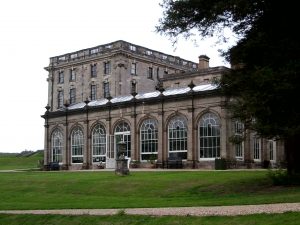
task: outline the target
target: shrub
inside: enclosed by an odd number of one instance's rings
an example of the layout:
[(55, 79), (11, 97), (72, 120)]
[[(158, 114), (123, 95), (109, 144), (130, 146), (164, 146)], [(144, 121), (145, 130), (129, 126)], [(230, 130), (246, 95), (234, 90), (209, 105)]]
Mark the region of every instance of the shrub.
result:
[(289, 183), (288, 180), (288, 176), (287, 171), (280, 168), (281, 169), (275, 170), (269, 170), (268, 175), (272, 181), (273, 183), (273, 185), (287, 185)]

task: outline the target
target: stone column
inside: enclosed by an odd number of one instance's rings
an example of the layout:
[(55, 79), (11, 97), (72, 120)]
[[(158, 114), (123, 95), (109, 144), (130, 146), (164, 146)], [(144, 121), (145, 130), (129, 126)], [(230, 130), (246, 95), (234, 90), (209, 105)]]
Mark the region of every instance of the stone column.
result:
[(187, 126), (187, 161), (192, 162), (193, 162), (194, 158), (195, 158), (194, 155), (195, 148), (194, 143), (194, 131), (193, 126), (194, 128), (193, 117), (193, 110), (191, 107), (189, 110), (188, 108), (188, 113), (187, 115), (188, 119), (187, 124), (188, 128)]
[(68, 149), (69, 147), (68, 148), (69, 144), (68, 146), (69, 139), (68, 128), (68, 124), (65, 123), (64, 126), (63, 135), (64, 133), (63, 138), (63, 145), (62, 160), (63, 166), (68, 167), (69, 163), (70, 165), (70, 158), (69, 160), (70, 153), (69, 155), (70, 150)]
[(91, 168), (92, 164), (91, 155), (91, 145), (90, 147), (91, 137), (89, 123), (89, 105), (88, 107), (89, 100), (87, 99), (84, 101), (86, 105), (85, 107), (86, 113), (86, 117), (85, 124), (86, 126), (84, 127), (85, 147), (83, 163), (84, 167), (87, 169)]
[(47, 141), (51, 138), (48, 139), (48, 135), (49, 125), (47, 125), (45, 124), (44, 140), (44, 166), (48, 165), (50, 162), (50, 152), (49, 141)]
[(164, 151), (163, 146), (163, 114), (164, 113), (160, 112), (158, 114), (158, 143), (158, 154), (157, 159), (162, 162), (163, 160), (163, 149)]
[(51, 141), (51, 138), (49, 136), (49, 112), (50, 108), (49, 104), (45, 107), (47, 111), (45, 113), (45, 123), (44, 128), (45, 126), (44, 141), (44, 166), (48, 165), (50, 162), (51, 152), (49, 140)]
[(227, 125), (226, 110), (225, 108), (221, 106), (221, 111), (220, 118), (221, 116), (220, 127), (220, 157), (225, 158), (227, 158), (227, 142), (228, 138), (227, 133)]

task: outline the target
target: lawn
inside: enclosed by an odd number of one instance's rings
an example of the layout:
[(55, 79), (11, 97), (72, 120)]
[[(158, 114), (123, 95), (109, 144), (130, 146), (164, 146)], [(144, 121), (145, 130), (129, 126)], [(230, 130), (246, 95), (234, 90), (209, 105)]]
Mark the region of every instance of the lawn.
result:
[(148, 225), (156, 225), (160, 224), (169, 225), (219, 225), (256, 225), (260, 224), (267, 225), (298, 225), (300, 220), (300, 213), (285, 213), (281, 214), (262, 214), (242, 216), (224, 216), (212, 217), (174, 216), (164, 216), (160, 217), (140, 216), (119, 215), (109, 216), (74, 216), (52, 215), (0, 215), (0, 224), (21, 225), (55, 225), (59, 224), (68, 225), (101, 225), (105, 224), (114, 225), (135, 225), (139, 224)]
[(156, 207), (195, 206), (232, 205), (247, 204), (255, 204), (289, 202), (300, 202), (300, 186), (290, 186), (286, 187), (278, 186), (273, 186), (271, 181), (267, 178), (267, 171), (249, 171), (195, 171), (191, 172), (185, 171), (159, 172), (133, 172), (128, 176), (121, 177), (114, 174), (114, 172), (70, 172), (20, 172), (0, 173), (0, 209), (52, 209), (75, 208), (121, 208)]
[(31, 155), (27, 156), (28, 155), (23, 155), (16, 153), (7, 153), (9, 154), (1, 153), (0, 156), (0, 170), (6, 170), (25, 169), (30, 169), (37, 168), (38, 166), (38, 162), (43, 159), (43, 153), (42, 151), (38, 151)]

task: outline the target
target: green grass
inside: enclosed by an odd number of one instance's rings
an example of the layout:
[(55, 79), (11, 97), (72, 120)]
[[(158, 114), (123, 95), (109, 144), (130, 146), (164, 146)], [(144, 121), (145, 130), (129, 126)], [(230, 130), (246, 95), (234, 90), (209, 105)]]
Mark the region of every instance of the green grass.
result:
[(0, 224), (21, 225), (55, 225), (59, 224), (68, 225), (107, 225), (135, 225), (139, 224), (148, 225), (157, 225), (161, 224), (168, 225), (240, 225), (256, 225), (260, 224), (265, 225), (298, 225), (300, 220), (300, 213), (284, 213), (282, 214), (262, 214), (242, 216), (228, 216), (209, 217), (177, 216), (164, 216), (160, 217), (142, 216), (117, 215), (111, 216), (74, 216), (52, 215), (0, 215)]
[(267, 171), (250, 171), (196, 171), (190, 172), (186, 171), (158, 172), (133, 172), (128, 176), (121, 177), (114, 174), (114, 172), (20, 172), (0, 173), (0, 209), (52, 209), (75, 208), (121, 208), (158, 207), (195, 206), (231, 205), (250, 204), (277, 203), (284, 202), (300, 202), (300, 186), (290, 186), (286, 187), (278, 186), (273, 186), (271, 181), (267, 178)]
[(1, 153), (0, 156), (0, 170), (7, 170), (24, 169), (28, 169), (37, 168), (38, 166), (38, 161), (42, 159), (43, 159), (43, 152), (39, 151), (34, 154), (29, 156), (28, 157), (24, 156), (17, 157), (18, 154), (17, 153), (13, 154), (9, 154)]

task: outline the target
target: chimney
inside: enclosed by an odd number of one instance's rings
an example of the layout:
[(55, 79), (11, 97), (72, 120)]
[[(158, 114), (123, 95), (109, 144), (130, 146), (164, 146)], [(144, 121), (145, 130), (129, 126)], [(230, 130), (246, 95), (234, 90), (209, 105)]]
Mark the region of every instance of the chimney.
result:
[(211, 59), (207, 56), (205, 55), (201, 55), (197, 58), (199, 58), (198, 68), (199, 70), (204, 69), (210, 68), (209, 67), (209, 59)]

